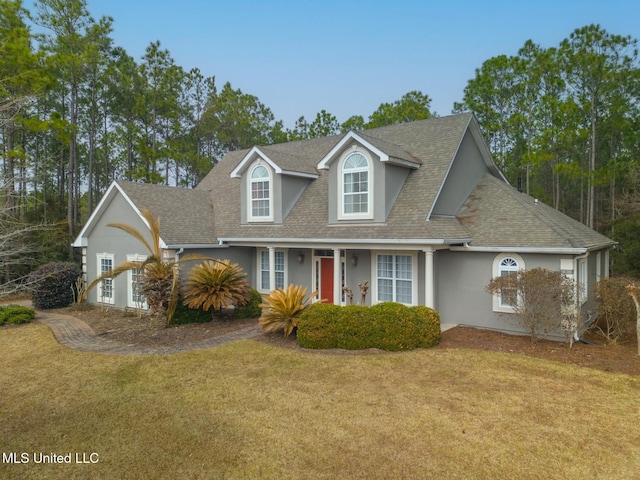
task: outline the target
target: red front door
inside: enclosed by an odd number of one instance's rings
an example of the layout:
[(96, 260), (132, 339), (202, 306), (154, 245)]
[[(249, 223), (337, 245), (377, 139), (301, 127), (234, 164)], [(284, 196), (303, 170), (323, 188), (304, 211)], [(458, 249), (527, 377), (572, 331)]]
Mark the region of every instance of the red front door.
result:
[(334, 300), (333, 290), (334, 268), (334, 258), (320, 258), (320, 299), (332, 304)]

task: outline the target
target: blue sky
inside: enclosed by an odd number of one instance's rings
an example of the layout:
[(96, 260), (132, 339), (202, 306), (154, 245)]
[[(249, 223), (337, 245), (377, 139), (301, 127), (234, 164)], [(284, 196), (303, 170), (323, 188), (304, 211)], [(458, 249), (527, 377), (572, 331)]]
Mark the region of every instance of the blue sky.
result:
[(219, 87), (229, 80), (233, 87), (254, 95), (290, 128), (301, 114), (310, 122), (322, 108), (335, 115), (341, 123), (354, 113), (367, 117), (383, 102), (393, 102), (410, 90), (419, 90), (432, 97), (432, 110), (441, 115), (449, 114), (455, 101), (461, 100), (465, 86), (485, 60), (501, 54), (514, 55), (528, 38), (545, 48), (555, 46), (575, 29), (591, 23), (599, 24), (610, 33), (640, 38), (640, 1), (636, 0), (498, 0), (494, 1), (372, 0), (365, 1), (307, 0), (88, 0), (88, 8), (94, 19), (106, 14), (114, 18), (113, 40), (139, 61), (149, 43), (159, 40), (163, 48), (168, 49), (177, 64), (188, 70), (197, 66), (205, 76), (215, 76)]

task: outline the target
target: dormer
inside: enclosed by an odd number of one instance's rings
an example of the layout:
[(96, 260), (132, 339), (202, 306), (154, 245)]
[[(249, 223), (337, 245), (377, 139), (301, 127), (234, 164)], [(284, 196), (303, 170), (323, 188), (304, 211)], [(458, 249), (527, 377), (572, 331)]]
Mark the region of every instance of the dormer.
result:
[(327, 170), (328, 180), (329, 224), (369, 223), (384, 223), (406, 179), (412, 170), (419, 168), (420, 162), (407, 152), (392, 144), (362, 133), (348, 132), (318, 164), (318, 170)]
[[(298, 162), (289, 155), (285, 155), (268, 147), (252, 147), (230, 174), (231, 178), (240, 178), (241, 202), (241, 224), (281, 224), (309, 183), (319, 175), (313, 171), (304, 171), (304, 162)], [(297, 168), (285, 168), (293, 166)]]

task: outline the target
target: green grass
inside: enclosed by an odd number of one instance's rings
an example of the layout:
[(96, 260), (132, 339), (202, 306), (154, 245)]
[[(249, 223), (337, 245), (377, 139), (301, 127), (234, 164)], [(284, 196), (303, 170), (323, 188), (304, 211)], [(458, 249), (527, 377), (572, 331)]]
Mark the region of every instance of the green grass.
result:
[(254, 341), (242, 341), (207, 350), (168, 356), (113, 356), (82, 353), (57, 345), (46, 326), (35, 324), (0, 331), (0, 452), (98, 453), (98, 464), (0, 464), (0, 478), (24, 479), (110, 478), (271, 479), (495, 479), (638, 478), (640, 467), (640, 378), (591, 370), (521, 356), (469, 350), (425, 350), (379, 355), (330, 355), (281, 349)]

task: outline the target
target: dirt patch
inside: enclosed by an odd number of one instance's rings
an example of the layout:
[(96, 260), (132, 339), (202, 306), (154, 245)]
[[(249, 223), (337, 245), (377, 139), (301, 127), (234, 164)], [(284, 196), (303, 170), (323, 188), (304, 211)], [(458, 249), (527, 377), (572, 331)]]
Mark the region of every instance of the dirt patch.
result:
[[(525, 355), (589, 368), (640, 376), (640, 357), (637, 353), (637, 347), (634, 341), (616, 345), (605, 345), (600, 338), (593, 336), (587, 338), (596, 345), (576, 343), (570, 349), (565, 343), (545, 340), (532, 344), (528, 336), (510, 335), (488, 330), (466, 327), (456, 327), (442, 333), (442, 342), (434, 349), (457, 348), (466, 348), (486, 350)], [(72, 315), (85, 321), (99, 335), (109, 339), (130, 344), (161, 346), (177, 346), (223, 335), (238, 329), (257, 324), (257, 319), (215, 319), (210, 322), (172, 326), (162, 329), (151, 327), (148, 317), (132, 314), (124, 315), (119, 310), (95, 307), (89, 310), (62, 309), (58, 312)], [(302, 350), (297, 343), (295, 335), (286, 338), (280, 333), (261, 334), (257, 339), (282, 348), (297, 349)], [(325, 354), (371, 354), (382, 352), (376, 349), (356, 352), (335, 349), (321, 352)]]

